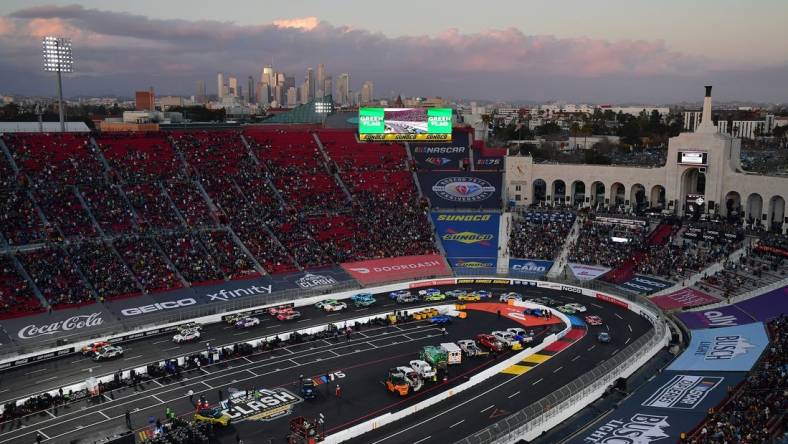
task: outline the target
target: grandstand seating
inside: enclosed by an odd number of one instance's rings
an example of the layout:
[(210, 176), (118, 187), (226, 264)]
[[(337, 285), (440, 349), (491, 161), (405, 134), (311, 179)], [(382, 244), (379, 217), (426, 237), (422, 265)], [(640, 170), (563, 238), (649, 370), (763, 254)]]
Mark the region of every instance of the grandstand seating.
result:
[(98, 224), (106, 234), (123, 234), (131, 232), (134, 227), (133, 216), (132, 212), (122, 194), (122, 190), (105, 182), (100, 182), (78, 187), (90, 209)]
[(32, 289), (28, 283), (15, 267), (13, 258), (8, 255), (0, 255), (0, 319), (24, 315), (42, 311), (41, 303), (33, 293)]
[(33, 197), (41, 209), (49, 223), (58, 228), (66, 238), (75, 236), (92, 237), (96, 235), (96, 230), (87, 211), (79, 200), (74, 191), (74, 187), (70, 185), (60, 186), (52, 184), (38, 186), (33, 192)]
[(553, 212), (527, 211), (521, 219), (515, 219), (510, 229), (509, 246), (509, 256), (517, 258), (539, 259), (552, 260), (558, 257), (568, 236), (575, 219), (575, 214), (566, 212)]
[(17, 246), (45, 241), (47, 237), (46, 229), (33, 203), (24, 190), (0, 189), (0, 231), (10, 246)]
[(237, 244), (233, 241), (228, 232), (220, 230), (214, 230), (212, 231), (201, 231), (197, 232), (197, 236), (208, 253), (215, 262), (224, 277), (231, 279), (253, 277), (260, 275), (254, 268), (253, 263)]
[(175, 177), (181, 169), (181, 163), (167, 139), (158, 134), (146, 134), (132, 135), (125, 134), (121, 135), (103, 135), (97, 142), (100, 149), (111, 168), (122, 178), (127, 182), (132, 183), (161, 180)]
[(115, 239), (114, 244), (117, 251), (132, 270), (142, 286), (146, 291), (151, 292), (178, 288), (182, 285), (152, 239), (139, 236), (130, 236)]
[(141, 222), (152, 228), (161, 229), (175, 229), (182, 225), (170, 201), (156, 183), (140, 183), (125, 187), (124, 191)]
[(201, 284), (210, 283), (222, 280), (224, 277), (214, 264), (210, 256), (201, 245), (200, 242), (195, 239), (187, 232), (183, 231), (175, 233), (157, 236), (156, 240), (175, 267), (179, 270), (184, 279), (193, 284)]
[(36, 183), (43, 184), (50, 182), (55, 182), (65, 184), (74, 184), (88, 182), (102, 178), (103, 168), (92, 150), (88, 136), (83, 134), (65, 133), (42, 134), (36, 133), (15, 133), (3, 135), (3, 139), (20, 170)]
[(94, 240), (71, 245), (67, 247), (68, 254), (77, 265), (100, 298), (124, 297), (138, 294), (140, 291), (129, 269), (106, 243), (99, 240)]
[(95, 302), (95, 297), (85, 283), (77, 270), (76, 264), (74, 264), (63, 249), (59, 247), (47, 247), (33, 251), (23, 252), (16, 255), (50, 306), (56, 309), (66, 307), (82, 305)]

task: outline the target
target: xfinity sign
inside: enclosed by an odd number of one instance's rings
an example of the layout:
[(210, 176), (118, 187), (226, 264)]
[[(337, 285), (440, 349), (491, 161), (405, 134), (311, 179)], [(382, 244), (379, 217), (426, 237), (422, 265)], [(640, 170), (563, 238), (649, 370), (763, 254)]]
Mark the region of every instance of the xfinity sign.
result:
[(133, 316), (167, 310), (180, 308), (197, 304), (197, 300), (193, 298), (186, 298), (173, 301), (168, 301), (146, 305), (139, 307), (133, 307), (120, 310), (123, 316)]
[(247, 296), (271, 294), (272, 290), (272, 285), (253, 285), (245, 288), (241, 288), (233, 290), (229, 290), (223, 289), (218, 292), (205, 294), (209, 298), (207, 302), (213, 302), (218, 301), (225, 302), (232, 299)]

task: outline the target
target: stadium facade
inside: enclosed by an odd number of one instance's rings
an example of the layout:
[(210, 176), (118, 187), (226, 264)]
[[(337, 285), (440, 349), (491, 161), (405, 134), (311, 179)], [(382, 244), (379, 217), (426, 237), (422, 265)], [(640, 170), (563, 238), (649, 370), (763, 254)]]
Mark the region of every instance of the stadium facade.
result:
[(592, 165), (535, 163), (532, 157), (510, 156), (506, 158), (505, 179), (507, 200), (520, 207), (541, 202), (592, 205), (598, 204), (632, 206), (640, 204), (663, 208), (684, 216), (690, 210), (715, 213), (726, 216), (740, 207), (746, 220), (759, 220), (765, 228), (776, 226), (786, 231), (785, 199), (788, 194), (788, 179), (781, 177), (760, 175), (746, 172), (742, 169), (740, 158), (741, 140), (718, 131), (711, 117), (711, 87), (708, 86), (704, 102), (702, 122), (694, 132), (683, 133), (670, 139), (666, 165), (658, 167), (608, 166)]

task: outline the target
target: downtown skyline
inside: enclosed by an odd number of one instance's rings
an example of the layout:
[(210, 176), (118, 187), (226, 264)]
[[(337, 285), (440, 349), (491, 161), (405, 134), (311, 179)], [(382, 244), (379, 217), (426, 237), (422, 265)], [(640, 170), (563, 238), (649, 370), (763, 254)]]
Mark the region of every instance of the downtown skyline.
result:
[[(52, 95), (51, 79), (40, 69), (39, 39), (45, 35), (60, 35), (74, 39), (75, 73), (66, 77), (66, 95), (130, 95), (133, 90), (153, 87), (164, 94), (193, 95), (197, 81), (215, 84), (210, 80), (218, 72), (237, 73), (240, 79), (259, 74), (261, 67), (274, 60), (279, 71), (300, 74), (325, 62), (337, 81), (338, 73), (351, 73), (351, 90), (360, 92), (364, 81), (372, 80), (378, 96), (387, 96), (391, 90), (406, 96), (439, 96), (469, 99), (516, 101), (562, 101), (604, 103), (675, 103), (693, 100), (698, 85), (714, 84), (720, 101), (753, 101), (769, 103), (788, 102), (788, 50), (771, 50), (771, 60), (766, 60), (756, 49), (748, 56), (722, 58), (717, 47), (698, 53), (697, 47), (675, 48), (682, 41), (615, 39), (624, 31), (587, 37), (563, 36), (559, 25), (551, 35), (531, 34), (515, 27), (461, 30), (451, 27), (453, 10), (447, 7), (445, 20), (435, 19), (436, 24), (422, 35), (384, 33), (378, 23), (369, 22), (366, 29), (306, 16), (271, 20), (257, 19), (254, 24), (194, 18), (193, 12), (178, 20), (76, 5), (18, 7), (11, 1), (0, 10), (0, 55), (5, 61), (0, 68), (0, 94)], [(774, 41), (769, 27), (764, 25), (769, 45)], [(742, 33), (742, 28), (733, 26), (726, 33)], [(350, 14), (347, 23), (354, 23), (358, 18)], [(683, 28), (677, 25), (674, 34), (683, 34)]]

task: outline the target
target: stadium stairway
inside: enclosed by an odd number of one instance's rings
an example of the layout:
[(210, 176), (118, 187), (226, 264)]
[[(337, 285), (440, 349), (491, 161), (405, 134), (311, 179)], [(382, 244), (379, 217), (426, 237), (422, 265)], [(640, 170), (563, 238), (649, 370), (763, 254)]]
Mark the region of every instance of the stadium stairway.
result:
[(559, 277), (567, 263), (570, 250), (570, 248), (576, 241), (579, 235), (580, 221), (580, 217), (576, 217), (572, 227), (562, 247), (561, 252), (546, 275), (547, 277), (554, 278)]
[(346, 185), (342, 180), (339, 174), (338, 170), (331, 168), (333, 161), (328, 154), (323, 146), (322, 142), (319, 138), (317, 133), (311, 133), (324, 160), (324, 164), (328, 173), (332, 175), (337, 183), (343, 191), (347, 198), (349, 202), (353, 202), (353, 198), (349, 190)]
[(42, 307), (50, 307), (44, 296), (38, 287), (36, 281), (29, 275), (27, 271), (19, 260), (15, 255), (9, 255), (12, 261), (16, 270), (27, 282), (34, 294), (38, 299)]
[(511, 225), (513, 216), (511, 212), (504, 212), (502, 215), (499, 230), (499, 235), (497, 269), (499, 273), (507, 273), (509, 269), (509, 249), (508, 249)]
[(630, 279), (634, 276), (637, 266), (643, 259), (647, 255), (643, 252), (634, 252), (630, 258), (623, 264), (607, 273), (603, 277), (603, 279), (609, 282), (618, 284), (626, 281)]
[(669, 238), (672, 231), (673, 226), (671, 224), (667, 224), (663, 223), (658, 226), (651, 234), (648, 239), (648, 245), (655, 246), (664, 246)]
[(283, 208), (287, 206), (285, 201), (280, 192), (276, 187), (271, 179), (271, 175), (272, 176), (265, 165), (265, 163), (260, 161), (256, 154), (243, 134), (241, 134), (240, 139), (246, 148), (248, 154), (255, 164), (259, 166), (267, 172), (265, 175), (265, 181), (272, 191), (274, 195), (279, 203)]
[(19, 169), (15, 162), (11, 153), (6, 146), (1, 137), (0, 140), (0, 150), (5, 157), (6, 157), (7, 161), (13, 170), (15, 175), (19, 175)]

